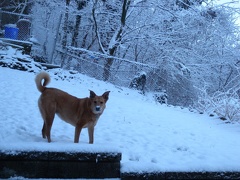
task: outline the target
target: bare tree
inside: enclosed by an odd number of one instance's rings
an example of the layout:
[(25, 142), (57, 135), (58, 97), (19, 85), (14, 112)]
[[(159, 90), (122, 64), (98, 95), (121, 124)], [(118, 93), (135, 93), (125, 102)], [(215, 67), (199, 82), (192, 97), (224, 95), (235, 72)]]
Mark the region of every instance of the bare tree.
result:
[(31, 0), (4, 0), (0, 2), (0, 8), (2, 8), (4, 10), (13, 12), (21, 14), (26, 14), (30, 13), (28, 12), (30, 5), (34, 2)]
[(62, 44), (63, 48), (66, 47), (67, 43), (68, 26), (69, 12), (69, 8), (70, 0), (66, 0), (66, 4), (65, 11), (64, 20), (63, 31), (63, 35)]
[[(87, 63), (89, 57), (93, 54), (100, 57), (102, 61), (98, 61), (99, 65), (104, 67), (103, 71), (98, 71), (103, 74), (104, 81), (111, 80), (112, 75), (111, 70), (116, 69), (118, 65), (122, 61), (114, 61), (118, 58), (127, 58), (129, 62), (133, 61), (156, 67), (157, 69), (148, 70), (147, 74), (152, 78), (151, 82), (147, 78), (147, 84), (151, 89), (158, 88), (165, 89), (168, 95), (171, 100), (167, 101), (173, 104), (189, 104), (191, 96), (194, 96), (194, 90), (193, 86), (203, 86), (207, 83), (212, 91), (230, 88), (238, 71), (236, 64), (239, 59), (239, 40), (237, 36), (238, 32), (234, 25), (233, 12), (237, 12), (233, 9), (229, 9), (225, 6), (220, 6), (214, 7), (206, 5), (199, 8), (202, 2), (201, 0), (186, 1), (174, 0), (154, 0), (148, 1), (144, 0), (140, 1), (120, 0), (113, 1), (97, 0), (90, 1), (85, 5), (78, 0), (79, 6), (73, 6), (65, 12), (64, 28), (60, 32), (63, 38), (62, 45), (71, 44), (74, 46), (84, 47), (90, 55), (85, 55), (84, 57)], [(66, 38), (67, 29), (74, 34), (71, 38)], [(132, 73), (131, 69), (124, 65), (124, 71)], [(82, 14), (81, 8), (87, 8)], [(188, 5), (185, 9), (184, 3)], [(85, 33), (78, 34), (80, 31)]]
[[(101, 51), (102, 52), (111, 56), (114, 56), (119, 45), (120, 45), (122, 38), (123, 31), (126, 24), (127, 12), (128, 12), (131, 1), (132, 0), (123, 0), (122, 6), (121, 17), (119, 20), (119, 24), (120, 24), (112, 35), (112, 36), (108, 45), (107, 50), (106, 48), (102, 42), (102, 40), (100, 37), (98, 26), (99, 26), (96, 19), (96, 12), (95, 14), (97, 4), (97, 0), (95, 0), (95, 1), (92, 12), (93, 17), (94, 21), (95, 31), (98, 41), (99, 46)], [(107, 58), (107, 60), (104, 66), (104, 71), (103, 76), (105, 81), (107, 81), (109, 79), (110, 73), (110, 69), (113, 63), (113, 58)], [(111, 10), (111, 6), (109, 4), (108, 9), (109, 10)]]
[(76, 15), (75, 26), (73, 30), (74, 31), (73, 34), (72, 39), (71, 46), (77, 47), (78, 46), (77, 42), (78, 43), (77, 39), (78, 39), (80, 24), (81, 24), (81, 20), (82, 16), (79, 11), (83, 9), (86, 5), (86, 0), (75, 0), (75, 1), (77, 5), (77, 12), (78, 14)]

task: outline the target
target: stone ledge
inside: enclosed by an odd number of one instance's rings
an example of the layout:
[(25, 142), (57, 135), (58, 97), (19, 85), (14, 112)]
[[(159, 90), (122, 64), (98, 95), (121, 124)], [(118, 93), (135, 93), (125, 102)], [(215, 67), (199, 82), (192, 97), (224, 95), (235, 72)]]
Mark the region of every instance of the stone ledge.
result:
[(0, 177), (7, 178), (17, 176), (21, 176), (27, 178), (120, 178), (120, 169), (121, 153), (103, 153), (71, 152), (56, 152), (28, 151), (30, 152), (22, 151), (2, 151), (0, 154)]
[(134, 179), (141, 180), (149, 180), (168, 179), (210, 179), (208, 180), (217, 179), (240, 179), (240, 171), (238, 172), (233, 172), (235, 171), (231, 172), (164, 172), (140, 173), (130, 173), (132, 172), (126, 173), (122, 173), (121, 175), (121, 179), (124, 180), (136, 180)]

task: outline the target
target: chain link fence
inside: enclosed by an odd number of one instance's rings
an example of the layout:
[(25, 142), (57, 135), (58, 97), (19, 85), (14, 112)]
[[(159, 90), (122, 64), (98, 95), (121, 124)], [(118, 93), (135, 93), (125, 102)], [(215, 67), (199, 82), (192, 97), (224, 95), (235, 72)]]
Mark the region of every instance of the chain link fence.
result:
[(16, 13), (5, 11), (4, 11), (0, 9), (0, 37), (3, 38), (8, 38), (10, 39), (24, 41), (29, 40), (29, 39), (31, 36), (31, 17), (28, 15), (27, 15)]
[[(85, 49), (81, 48), (68, 47), (63, 50), (60, 48), (56, 48), (56, 57), (53, 59), (61, 59), (61, 67), (67, 69), (71, 69), (95, 78), (101, 80), (107, 81), (119, 86), (129, 87), (132, 81), (137, 78), (141, 78), (141, 75), (145, 75), (151, 71), (153, 74), (155, 68), (148, 65), (123, 59), (102, 54), (97, 52), (89, 51)], [(148, 87), (151, 89), (156, 89), (156, 86), (153, 80), (154, 76), (149, 77), (145, 77), (147, 78), (146, 82)], [(109, 60), (112, 60), (110, 68), (106, 65)], [(142, 88), (143, 89), (146, 87)]]
[[(128, 87), (139, 90), (143, 94), (148, 91), (154, 92), (153, 95), (156, 101), (160, 103), (165, 103), (176, 104), (176, 100), (180, 103), (177, 105), (187, 105), (191, 104), (194, 97), (194, 91), (192, 91), (190, 82), (188, 79), (178, 78), (174, 81), (169, 77), (167, 72), (159, 68), (150, 65), (110, 56), (96, 52), (91, 51), (81, 48), (75, 48), (70, 46), (64, 49), (60, 48), (56, 48), (56, 51), (54, 59), (61, 59), (61, 67), (67, 69), (74, 70), (81, 73), (99, 80), (107, 81), (117, 86)], [(109, 68), (107, 64), (111, 59), (111, 65)]]
[[(112, 57), (96, 52), (85, 50), (87, 49), (70, 47), (65, 48), (61, 48), (57, 47), (50, 47), (53, 48), (54, 57), (50, 59), (49, 63), (55, 64), (59, 64), (60, 60), (60, 67), (67, 69), (73, 69), (81, 73), (95, 78), (100, 80), (104, 80), (110, 82), (119, 86), (129, 87), (133, 82), (139, 76), (144, 73), (154, 72), (154, 68), (147, 65), (136, 62), (129, 61), (129, 60)], [(0, 9), (0, 38), (2, 38), (6, 41), (8, 39), (14, 41), (14, 40), (21, 41), (29, 41), (32, 35), (31, 26), (31, 16), (22, 14), (5, 11)], [(143, 83), (139, 81), (142, 87), (136, 87), (137, 82), (133, 85), (138, 89), (144, 91), (147, 87), (151, 89), (156, 89), (155, 84), (152, 78), (148, 77)], [(106, 63), (110, 58), (112, 62), (111, 65), (107, 70)], [(149, 85), (144, 85), (146, 81)], [(33, 49), (32, 54), (34, 55)], [(59, 31), (59, 29), (56, 30)]]
[[(137, 90), (143, 94), (148, 91), (154, 92), (155, 100), (161, 103), (177, 104), (174, 102), (182, 102), (178, 105), (186, 105), (191, 104), (195, 92), (192, 90), (190, 81), (182, 76), (172, 78), (171, 73), (165, 69), (155, 65), (145, 64), (120, 58), (110, 56), (97, 52), (87, 50), (83, 48), (76, 48), (71, 46), (63, 47), (61, 45), (61, 35), (60, 31), (63, 27), (63, 22), (62, 18), (55, 18), (55, 24), (53, 28), (46, 27), (37, 22), (37, 26), (32, 28), (32, 21), (30, 16), (21, 14), (8, 12), (0, 10), (0, 38), (4, 39), (24, 42), (26, 44), (33, 34), (34, 36), (38, 35), (39, 45), (34, 48), (34, 43), (30, 51), (35, 60), (38, 60), (34, 57), (40, 57), (44, 55), (48, 55), (45, 62), (69, 70), (73, 70), (91, 77), (111, 83), (117, 86), (129, 87)], [(43, 49), (45, 53), (37, 53), (39, 49)], [(52, 34), (48, 31), (52, 28)]]

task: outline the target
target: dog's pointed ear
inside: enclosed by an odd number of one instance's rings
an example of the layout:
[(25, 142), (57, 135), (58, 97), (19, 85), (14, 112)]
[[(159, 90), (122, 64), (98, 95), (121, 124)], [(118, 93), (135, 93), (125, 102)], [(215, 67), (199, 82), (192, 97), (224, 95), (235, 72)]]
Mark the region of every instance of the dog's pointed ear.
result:
[(88, 90), (90, 91), (90, 98), (94, 98), (96, 95), (92, 90)]
[(106, 91), (106, 92), (102, 94), (102, 96), (105, 100), (107, 102), (109, 95), (110, 91)]

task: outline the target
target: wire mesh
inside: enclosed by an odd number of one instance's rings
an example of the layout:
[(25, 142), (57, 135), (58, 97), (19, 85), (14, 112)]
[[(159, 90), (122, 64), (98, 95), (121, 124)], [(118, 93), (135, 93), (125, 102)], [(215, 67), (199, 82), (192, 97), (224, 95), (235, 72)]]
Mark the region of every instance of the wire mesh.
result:
[[(54, 59), (61, 59), (61, 67), (66, 69), (70, 69), (75, 70), (81, 73), (97, 79), (109, 82), (119, 86), (129, 87), (131, 83), (136, 82), (136, 78), (140, 78), (141, 74), (149, 75), (151, 76), (146, 76), (145, 84), (145, 86), (138, 89), (143, 91), (148, 90), (155, 90), (159, 88), (156, 82), (157, 78), (158, 69), (145, 64), (140, 63), (119, 58), (110, 56), (96, 52), (86, 50), (81, 48), (68, 47), (64, 50), (60, 49), (62, 48), (57, 48), (57, 55)], [(111, 61), (111, 65), (109, 67), (109, 61)]]
[(24, 41), (29, 40), (29, 39), (31, 36), (31, 17), (28, 15), (16, 13), (6, 11), (2, 11), (0, 8), (0, 37), (3, 38), (7, 38), (16, 40), (20, 40)]

